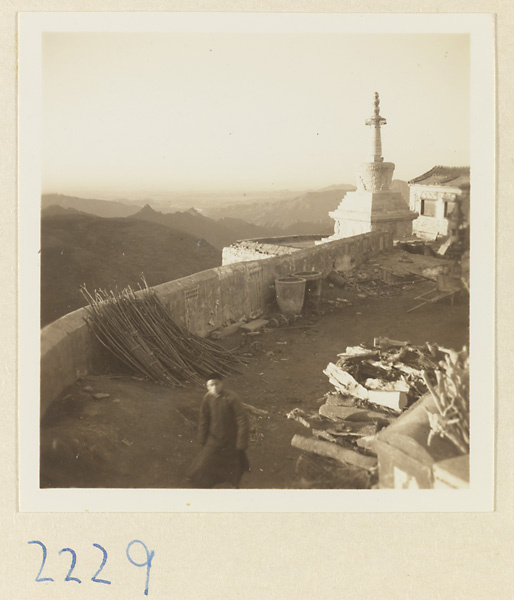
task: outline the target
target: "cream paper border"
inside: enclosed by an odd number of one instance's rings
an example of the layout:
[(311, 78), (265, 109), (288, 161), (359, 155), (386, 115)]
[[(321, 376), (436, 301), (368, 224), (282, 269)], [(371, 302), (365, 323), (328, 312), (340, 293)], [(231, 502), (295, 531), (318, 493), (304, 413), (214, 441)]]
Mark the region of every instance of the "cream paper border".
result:
[[(514, 479), (511, 459), (514, 455), (514, 412), (511, 381), (514, 352), (512, 341), (514, 263), (511, 258), (514, 215), (511, 205), (514, 194), (514, 115), (512, 110), (514, 49), (514, 9), (510, 0), (419, 0), (315, 0), (262, 2), (258, 0), (221, 0), (209, 3), (187, 0), (146, 0), (146, 10), (221, 10), (327, 12), (359, 11), (437, 13), (441, 11), (495, 13), (497, 70), (498, 156), (496, 265), (497, 355), (495, 378), (498, 382), (496, 431), (496, 500), (494, 513), (436, 514), (381, 513), (282, 514), (115, 514), (20, 513), (18, 509), (17, 300), (17, 202), (16, 185), (17, 107), (17, 38), (16, 11), (59, 10), (141, 10), (138, 0), (15, 0), (0, 5), (0, 187), (2, 203), (1, 236), (2, 293), (0, 297), (2, 332), (0, 369), (2, 450), (0, 498), (1, 558), (0, 596), (7, 598), (53, 599), (58, 598), (143, 598), (140, 569), (128, 566), (124, 553), (128, 539), (138, 537), (156, 551), (147, 598), (213, 599), (360, 598), (443, 600), (458, 598), (473, 600), (514, 597), (512, 558), (514, 552), (513, 519)], [(26, 542), (37, 538), (45, 542), (49, 550), (48, 567), (61, 547), (70, 546), (77, 548), (82, 586), (57, 581), (59, 571), (51, 571), (56, 583), (34, 583), (41, 559)], [(110, 550), (106, 574), (114, 581), (108, 588), (86, 581), (84, 567), (90, 564), (87, 552), (95, 541)], [(492, 196), (483, 199), (493, 204)]]
[[(76, 13), (24, 13), (19, 16), (19, 205), (19, 437), (20, 510), (32, 512), (212, 512), (446, 512), (487, 511), (493, 510), (494, 354), (493, 330), (494, 308), (494, 94), (493, 15), (329, 14), (153, 13)], [(472, 424), (471, 489), (457, 491), (405, 490), (128, 490), (38, 489), (39, 390), (39, 212), (41, 155), (41, 33), (45, 31), (140, 31), (284, 33), (469, 33), (471, 38), (471, 168), (472, 175), (471, 336)]]

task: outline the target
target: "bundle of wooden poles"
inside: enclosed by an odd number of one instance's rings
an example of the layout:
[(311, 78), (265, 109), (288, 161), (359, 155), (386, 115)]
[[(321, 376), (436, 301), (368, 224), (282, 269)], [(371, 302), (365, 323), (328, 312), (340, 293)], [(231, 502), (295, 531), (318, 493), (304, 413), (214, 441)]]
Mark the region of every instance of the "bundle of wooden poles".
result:
[(88, 302), (86, 321), (99, 342), (135, 372), (153, 381), (169, 385), (181, 385), (185, 382), (203, 383), (208, 375), (215, 372), (225, 376), (237, 371), (244, 362), (241, 358), (210, 341), (195, 335), (175, 322), (158, 297), (144, 282), (144, 286), (136, 293), (130, 286), (120, 291), (95, 290), (92, 295), (83, 285), (81, 292)]
[(470, 441), (470, 410), (469, 387), (469, 353), (465, 346), (461, 352), (440, 348), (445, 354), (444, 360), (440, 362), (440, 369), (435, 370), (436, 384), (432, 384), (429, 377), (424, 373), (425, 382), (434, 399), (438, 412), (432, 413), (427, 411), (431, 429), (428, 442), (429, 446), (433, 436), (435, 435), (447, 438), (464, 454), (469, 453)]

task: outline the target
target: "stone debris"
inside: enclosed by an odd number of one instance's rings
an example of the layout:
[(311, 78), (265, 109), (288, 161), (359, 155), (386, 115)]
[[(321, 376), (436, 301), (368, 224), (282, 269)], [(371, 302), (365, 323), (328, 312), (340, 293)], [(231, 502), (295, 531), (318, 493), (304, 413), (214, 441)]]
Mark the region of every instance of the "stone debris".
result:
[(343, 277), (342, 273), (340, 273), (336, 271), (331, 271), (326, 278), (329, 283), (330, 287), (336, 286), (342, 288), (346, 288), (347, 283), (345, 277)]
[(280, 313), (275, 313), (267, 316), (269, 328), (276, 328), (293, 325), (297, 321), (302, 318), (302, 315), (284, 315)]
[(245, 403), (243, 403), (243, 407), (249, 412), (258, 416), (269, 416), (269, 411), (263, 409), (259, 409), (249, 404)]
[(90, 386), (85, 386), (83, 389), (84, 392), (93, 392), (93, 388)]
[(347, 302), (342, 302), (338, 300), (334, 301), (336, 302), (332, 302), (333, 305), (334, 303), (336, 307), (339, 308), (347, 307), (352, 306), (352, 302), (346, 301)]
[(308, 416), (306, 412), (298, 408), (294, 408), (291, 412), (287, 413), (286, 417), (289, 419), (295, 420), (303, 425), (307, 428), (311, 427), (310, 423), (307, 421), (305, 417), (309, 417)]
[(214, 331), (209, 334), (211, 338), (216, 340), (225, 338), (235, 333), (239, 330), (241, 323), (235, 323)]
[[(399, 273), (388, 272), (388, 276), (384, 277), (381, 269), (375, 268), (372, 273), (368, 273), (355, 270), (343, 272), (339, 272), (333, 271), (327, 278), (335, 285), (348, 291), (355, 293), (359, 299), (364, 299), (368, 297), (387, 297), (400, 294), (400, 291), (397, 286), (404, 283), (412, 283), (412, 276), (406, 277)], [(342, 302), (342, 298), (337, 298), (337, 302)], [(347, 299), (344, 303), (351, 304)]]
[(92, 396), (95, 400), (99, 400), (109, 398), (110, 396), (110, 394), (106, 393), (97, 393), (92, 395)]

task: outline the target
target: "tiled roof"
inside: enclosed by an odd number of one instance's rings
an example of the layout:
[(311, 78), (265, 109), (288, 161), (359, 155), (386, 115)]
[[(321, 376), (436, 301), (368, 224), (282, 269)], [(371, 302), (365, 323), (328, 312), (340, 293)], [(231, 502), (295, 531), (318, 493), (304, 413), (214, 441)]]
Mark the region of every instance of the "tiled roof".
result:
[(441, 166), (440, 165), (434, 167), (427, 172), (407, 182), (410, 184), (433, 185), (441, 186), (458, 187), (462, 188), (470, 186), (470, 167), (453, 167)]

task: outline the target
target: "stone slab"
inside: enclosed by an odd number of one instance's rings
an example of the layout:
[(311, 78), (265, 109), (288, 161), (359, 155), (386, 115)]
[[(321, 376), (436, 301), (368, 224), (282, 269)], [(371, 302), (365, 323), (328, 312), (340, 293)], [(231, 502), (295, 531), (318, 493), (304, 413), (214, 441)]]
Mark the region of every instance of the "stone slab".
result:
[(257, 319), (255, 320), (238, 326), (241, 330), (249, 332), (253, 332), (258, 330), (268, 325), (269, 321), (265, 319)]
[(221, 339), (233, 334), (233, 333), (237, 332), (240, 327), (241, 323), (235, 323), (228, 326), (218, 330), (211, 332), (210, 337), (213, 339)]

